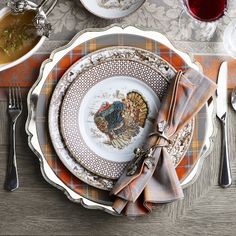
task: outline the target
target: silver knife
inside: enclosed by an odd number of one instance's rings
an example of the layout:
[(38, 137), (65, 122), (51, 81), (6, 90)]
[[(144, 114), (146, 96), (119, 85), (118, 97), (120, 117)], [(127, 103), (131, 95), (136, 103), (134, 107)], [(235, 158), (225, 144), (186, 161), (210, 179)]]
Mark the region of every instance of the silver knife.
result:
[(228, 147), (227, 130), (227, 83), (228, 65), (226, 61), (221, 64), (218, 76), (216, 96), (217, 110), (217, 116), (221, 122), (222, 130), (222, 135), (221, 160), (220, 169), (219, 184), (221, 187), (225, 188), (229, 187), (232, 183), (229, 155)]

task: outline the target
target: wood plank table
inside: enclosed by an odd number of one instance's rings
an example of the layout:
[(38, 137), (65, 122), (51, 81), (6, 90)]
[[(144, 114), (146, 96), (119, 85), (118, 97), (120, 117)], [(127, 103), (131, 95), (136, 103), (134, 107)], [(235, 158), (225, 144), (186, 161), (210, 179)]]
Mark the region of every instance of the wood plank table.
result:
[[(17, 124), (17, 157), (20, 181), (20, 187), (17, 191), (10, 193), (3, 190), (8, 150), (8, 135), (9, 135), (6, 94), (2, 93), (0, 99), (0, 235), (7, 235), (118, 235), (204, 235), (236, 235), (236, 144), (236, 113), (229, 105), (229, 131), (230, 153), (233, 183), (229, 189), (223, 189), (218, 186), (218, 178), (220, 158), (221, 136), (220, 129), (216, 134), (213, 151), (205, 160), (202, 172), (196, 182), (191, 186), (184, 190), (185, 198), (181, 201), (161, 206), (146, 217), (137, 218), (115, 217), (98, 210), (88, 210), (77, 204), (70, 202), (64, 194), (47, 183), (43, 178), (40, 171), (38, 159), (29, 148), (27, 142), (27, 136), (25, 132), (25, 123), (27, 115), (26, 102), (26, 96), (24, 96), (24, 111)], [(55, 27), (55, 33), (50, 40), (41, 48), (41, 52), (49, 52), (54, 48), (65, 43), (78, 31), (89, 26), (101, 27), (112, 23), (92, 16), (81, 7), (76, 5), (72, 0), (60, 0), (50, 19)], [(137, 18), (137, 24), (153, 28), (167, 34), (168, 29), (164, 32), (162, 19), (157, 17), (157, 13), (169, 19), (169, 22), (178, 22), (173, 11), (177, 9), (172, 4), (178, 1), (161, 0), (159, 6), (154, 0), (150, 0), (136, 13), (124, 20), (118, 21), (121, 23), (126, 22), (133, 24)], [(179, 48), (186, 49), (193, 52), (225, 54), (222, 51), (221, 33), (222, 26), (213, 42), (197, 42), (197, 40), (187, 41), (180, 37), (176, 39), (174, 33), (169, 32), (169, 36)], [(0, 72), (0, 83), (8, 78), (2, 78)], [(218, 71), (210, 75), (213, 79)], [(147, 18), (140, 19), (144, 13)], [(221, 127), (217, 121), (217, 128)], [(221, 61), (224, 57), (219, 56)]]

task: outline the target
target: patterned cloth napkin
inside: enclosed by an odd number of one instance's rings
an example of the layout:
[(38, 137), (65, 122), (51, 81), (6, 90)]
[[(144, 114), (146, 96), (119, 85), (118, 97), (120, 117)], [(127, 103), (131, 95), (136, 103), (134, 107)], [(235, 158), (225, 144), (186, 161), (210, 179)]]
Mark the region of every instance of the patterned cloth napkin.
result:
[(188, 69), (184, 76), (180, 70), (176, 77), (172, 82), (162, 103), (161, 108), (157, 116), (155, 126), (156, 131), (150, 135), (146, 144), (140, 149), (136, 149), (134, 161), (128, 167), (116, 184), (110, 194), (116, 196), (113, 207), (118, 213), (122, 213), (129, 216), (134, 216), (146, 214), (150, 212), (154, 203), (165, 203), (175, 201), (184, 197), (182, 189), (173, 164), (165, 146), (171, 141), (171, 137), (185, 125), (203, 106), (206, 102), (213, 94), (216, 88), (216, 84), (202, 74), (192, 69)]

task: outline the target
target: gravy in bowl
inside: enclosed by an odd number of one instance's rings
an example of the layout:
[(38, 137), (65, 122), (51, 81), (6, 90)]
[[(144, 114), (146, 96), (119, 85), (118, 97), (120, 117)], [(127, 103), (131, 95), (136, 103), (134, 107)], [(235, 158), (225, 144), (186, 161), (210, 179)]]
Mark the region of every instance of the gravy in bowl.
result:
[(32, 50), (39, 41), (41, 36), (38, 36), (35, 26), (33, 24), (33, 19), (35, 16), (35, 11), (27, 11), (23, 13), (15, 15), (10, 12), (0, 17), (0, 64), (4, 64), (12, 62), (18, 59), (27, 53)]

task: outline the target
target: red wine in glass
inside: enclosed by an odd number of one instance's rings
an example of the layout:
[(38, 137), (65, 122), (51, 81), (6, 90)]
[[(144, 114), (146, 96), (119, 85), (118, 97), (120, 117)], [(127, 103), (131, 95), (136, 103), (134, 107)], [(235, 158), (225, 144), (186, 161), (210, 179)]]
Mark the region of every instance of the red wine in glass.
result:
[(198, 20), (202, 21), (209, 22), (217, 20), (221, 17), (223, 16), (227, 6), (227, 0), (183, 0), (187, 8), (187, 9), (192, 16)]

